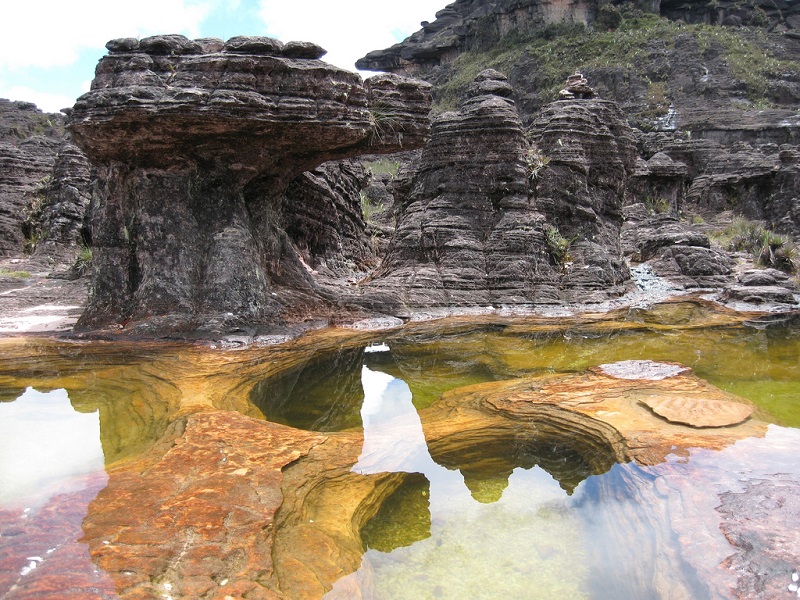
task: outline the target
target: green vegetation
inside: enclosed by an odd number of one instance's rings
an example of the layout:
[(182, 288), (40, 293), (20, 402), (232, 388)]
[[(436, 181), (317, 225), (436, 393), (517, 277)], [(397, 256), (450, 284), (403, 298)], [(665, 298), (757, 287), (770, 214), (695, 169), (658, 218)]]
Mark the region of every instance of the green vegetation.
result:
[(399, 144), (402, 145), (402, 112), (391, 106), (380, 103), (368, 107), (370, 124), (372, 130), (371, 135), (371, 144), (378, 145), (384, 143), (388, 138), (399, 137)]
[(659, 53), (674, 49), (677, 37), (694, 36), (701, 57), (708, 52), (721, 53), (732, 75), (744, 83), (748, 99), (756, 103), (765, 103), (769, 76), (798, 71), (797, 63), (777, 59), (765, 50), (766, 33), (758, 30), (743, 31), (717, 26), (682, 23), (626, 7), (619, 12), (619, 21), (611, 8), (594, 30), (577, 23), (558, 23), (527, 31), (513, 31), (489, 47), (474, 49), (459, 56), (449, 65), (445, 81), (437, 82), (436, 109), (440, 111), (453, 109), (468, 85), (484, 69), (493, 68), (510, 75), (516, 65), (529, 64), (526, 74), (529, 89), (535, 89), (542, 103), (555, 101), (566, 79), (574, 70), (621, 69), (637, 72), (648, 87), (646, 98), (647, 110), (642, 116), (649, 118), (664, 115), (670, 104), (670, 91), (666, 83), (655, 74), (647, 75), (653, 49), (657, 46)]
[(531, 145), (526, 152), (525, 158), (529, 179), (533, 181), (539, 178), (541, 172), (550, 162), (550, 157), (543, 154), (539, 148), (534, 145)]
[(736, 218), (733, 223), (716, 237), (726, 250), (750, 253), (757, 265), (778, 269), (788, 273), (793, 273), (797, 271), (800, 260), (797, 247), (788, 236), (782, 236), (766, 228), (762, 224), (742, 218)]
[(385, 157), (363, 163), (364, 167), (373, 175), (388, 173), (393, 178), (397, 175), (400, 165), (398, 161)]
[(52, 177), (48, 174), (38, 182), (32, 194), (30, 202), (23, 212), (22, 231), (24, 238), (24, 251), (28, 254), (32, 254), (43, 237), (42, 228), (42, 221), (44, 217), (44, 209), (46, 201), (46, 192), (51, 183)]
[(545, 238), (545, 243), (552, 260), (554, 264), (564, 268), (572, 259), (569, 253), (569, 248), (576, 238), (566, 239), (560, 232), (557, 227), (551, 225), (547, 225), (544, 230)]
[(91, 247), (84, 245), (80, 248), (79, 253), (72, 268), (78, 273), (82, 275), (91, 269), (93, 258), (93, 251)]
[(0, 277), (7, 277), (17, 279), (27, 279), (31, 277), (31, 273), (27, 271), (19, 270), (11, 270), (1, 267), (0, 268)]
[(360, 194), (360, 202), (361, 208), (365, 221), (369, 223), (373, 216), (383, 211), (384, 207), (382, 203), (372, 201), (366, 193), (363, 190)]
[(661, 214), (669, 212), (671, 208), (669, 203), (664, 197), (654, 197), (648, 196), (644, 199), (644, 203), (648, 211), (651, 215)]

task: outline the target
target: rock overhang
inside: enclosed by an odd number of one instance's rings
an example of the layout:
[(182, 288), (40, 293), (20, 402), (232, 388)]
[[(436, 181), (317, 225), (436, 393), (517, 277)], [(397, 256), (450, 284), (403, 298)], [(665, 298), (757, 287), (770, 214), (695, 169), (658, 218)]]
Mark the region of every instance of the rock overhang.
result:
[[(251, 162), (256, 170), (277, 160), (283, 155), (320, 153), (321, 161), (355, 155), (364, 152), (379, 153), (419, 147), (427, 137), (431, 85), (392, 75), (378, 75), (364, 82), (359, 75), (318, 60), (325, 52), (317, 45), (306, 42), (282, 43), (271, 38), (238, 36), (224, 43), (220, 40), (193, 40), (173, 34), (136, 40), (127, 38), (108, 42), (109, 54), (99, 62), (91, 90), (76, 101), (69, 123), (76, 140), (94, 162), (151, 162), (153, 153), (168, 151), (174, 156), (201, 160), (227, 153), (237, 155), (236, 164)], [(390, 108), (392, 136), (376, 136), (375, 111)], [(255, 150), (258, 145), (269, 146), (269, 152)], [(228, 140), (243, 151), (230, 150)]]

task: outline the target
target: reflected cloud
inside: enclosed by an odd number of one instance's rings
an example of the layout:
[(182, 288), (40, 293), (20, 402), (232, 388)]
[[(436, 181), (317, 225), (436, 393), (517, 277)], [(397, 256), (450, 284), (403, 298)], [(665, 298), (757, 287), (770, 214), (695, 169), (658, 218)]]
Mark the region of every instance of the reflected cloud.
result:
[(56, 494), (78, 491), (87, 487), (81, 477), (104, 470), (104, 457), (101, 443), (99, 411), (79, 413), (72, 407), (66, 390), (58, 389), (45, 394), (29, 387), (22, 395), (13, 402), (0, 404), (0, 506), (24, 503), (27, 508), (40, 507)]

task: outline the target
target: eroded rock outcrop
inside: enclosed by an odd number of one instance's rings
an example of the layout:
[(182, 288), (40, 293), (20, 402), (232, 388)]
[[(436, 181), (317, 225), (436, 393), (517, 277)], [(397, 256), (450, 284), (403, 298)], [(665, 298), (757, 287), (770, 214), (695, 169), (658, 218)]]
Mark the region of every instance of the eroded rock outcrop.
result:
[(549, 160), (531, 190), (537, 205), (562, 238), (570, 241), (568, 251), (570, 264), (562, 285), (571, 290), (583, 301), (599, 300), (625, 291), (630, 274), (620, 248), (620, 230), (622, 223), (622, 212), (628, 181), (634, 171), (636, 151), (633, 133), (618, 105), (613, 102), (598, 99), (584, 100), (556, 101), (543, 109), (534, 120), (529, 131), (533, 143)]
[(393, 76), (378, 76), (363, 83), (359, 76), (317, 60), (324, 51), (314, 45), (254, 37), (191, 41), (182, 36), (168, 35), (148, 38), (109, 41), (109, 54), (100, 61), (91, 91), (77, 100), (70, 124), (76, 141), (98, 168), (100, 205), (93, 222), (95, 262), (92, 300), (80, 323), (84, 328), (148, 319), (160, 330), (269, 322), (281, 313), (290, 296), (295, 309), (309, 302), (319, 303), (312, 277), (282, 226), (280, 203), (288, 184), (302, 173), (330, 160), (418, 147), (428, 134), (429, 85)]
[(478, 75), (459, 111), (441, 114), (433, 124), (431, 141), (424, 149), (418, 171), (398, 213), (397, 231), (381, 268), (375, 275), (377, 287), (395, 286), (407, 304), (420, 306), (443, 305), (554, 303), (577, 298), (590, 302), (623, 292), (630, 275), (620, 253), (619, 236), (626, 179), (633, 169), (634, 147), (632, 134), (615, 103), (598, 100), (563, 100), (548, 106), (527, 132), (527, 140), (511, 95), (513, 90), (503, 75), (490, 69)]
[(407, 304), (420, 306), (557, 301), (558, 270), (550, 261), (544, 235), (544, 218), (529, 196), (529, 176), (524, 158), (527, 144), (506, 77), (495, 71), (487, 71), (479, 75), (470, 89), (470, 95), (457, 112), (443, 113), (433, 122), (431, 140), (424, 150), (408, 196), (399, 209), (396, 233), (381, 267), (375, 275), (379, 287), (393, 286)]
[(729, 283), (734, 264), (733, 260), (725, 253), (712, 247), (709, 237), (692, 225), (681, 221), (673, 214), (669, 213), (650, 215), (642, 204), (626, 207), (627, 219), (622, 229), (622, 242), (624, 254), (634, 262), (648, 262), (656, 273), (685, 288), (710, 287), (719, 287)]
[[(32, 212), (40, 210), (47, 184), (63, 134), (63, 116), (43, 113), (33, 103), (9, 101), (0, 98), (0, 256), (8, 256), (23, 253), (26, 241), (25, 222)], [(34, 249), (36, 240), (29, 233), (28, 249)]]
[(88, 246), (91, 242), (91, 236), (88, 230), (87, 215), (91, 199), (91, 169), (87, 159), (81, 150), (69, 141), (64, 141), (60, 147), (54, 163), (51, 178), (46, 187), (41, 212), (41, 238), (36, 246), (34, 254), (38, 256), (48, 256), (59, 262), (71, 263), (75, 258), (75, 254), (81, 245)]
[(358, 271), (363, 271), (374, 264), (376, 259), (368, 234), (361, 207), (360, 193), (367, 183), (369, 177), (363, 166), (354, 160), (327, 163), (309, 172), (304, 173), (288, 185), (283, 204), (283, 217), (285, 230), (307, 264), (314, 269), (334, 275), (345, 275)]

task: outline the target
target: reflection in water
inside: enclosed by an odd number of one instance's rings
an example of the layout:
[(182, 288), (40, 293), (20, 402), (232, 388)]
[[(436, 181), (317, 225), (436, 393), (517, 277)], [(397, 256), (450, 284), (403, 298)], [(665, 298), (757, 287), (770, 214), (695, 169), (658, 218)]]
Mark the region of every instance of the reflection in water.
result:
[[(420, 421), (411, 400), (411, 393), (405, 382), (364, 367), (361, 374), (365, 393), (362, 414), (365, 429), (363, 450), (352, 471), (364, 474), (387, 472), (422, 473), (429, 482), (429, 487), (412, 482), (410, 491), (429, 495), (430, 537), (385, 553), (374, 548), (365, 553), (359, 570), (335, 584), (328, 598), (346, 598), (356, 585), (367, 598), (427, 598), (527, 597), (533, 588), (544, 597), (584, 598), (585, 570), (581, 530), (574, 514), (568, 507), (569, 498), (555, 479), (539, 467), (512, 469), (507, 485), (504, 478), (490, 504), (476, 500), (460, 472), (439, 465), (430, 457)], [(486, 585), (484, 591), (474, 587)]]
[(42, 393), (29, 387), (15, 402), (0, 404), (0, 506), (25, 502), (26, 507), (32, 508), (44, 505), (54, 494), (81, 490), (85, 484), (80, 476), (102, 471), (104, 467), (104, 457), (100, 439), (100, 427), (99, 412), (81, 413), (74, 410), (65, 389)]
[[(511, 458), (515, 449), (509, 447), (490, 491), (470, 493), (461, 472), (437, 464), (431, 457), (407, 384), (366, 367), (362, 368), (364, 445), (353, 471), (366, 475), (384, 472), (406, 472), (411, 474), (361, 533), (367, 548), (358, 571), (337, 581), (326, 599), (360, 597), (372, 599), (415, 598), (529, 598), (534, 589), (536, 598), (731, 598), (733, 589), (766, 590), (785, 573), (765, 572), (762, 563), (739, 558), (731, 540), (746, 539), (748, 548), (770, 557), (764, 564), (793, 566), (798, 557), (790, 533), (777, 531), (775, 523), (791, 522), (793, 506), (780, 498), (800, 476), (796, 453), (800, 440), (799, 430), (771, 425), (765, 438), (745, 439), (722, 451), (694, 450), (688, 458), (673, 457), (661, 464), (644, 468), (633, 463), (614, 465), (608, 472), (583, 479), (570, 494), (545, 469), (530, 464), (531, 456)], [(739, 503), (751, 507), (753, 502), (775, 518), (762, 526), (736, 514)], [(490, 456), (478, 478), (492, 483), (490, 469), (499, 462)], [(740, 570), (724, 567), (726, 559)], [(747, 572), (754, 565), (761, 571)]]
[(107, 483), (100, 434), (100, 412), (79, 413), (74, 409), (64, 388), (45, 393), (29, 388), (13, 402), (0, 404), (0, 597), (10, 599), (36, 597), (61, 598), (87, 597), (88, 590), (92, 590), (92, 597), (116, 597), (113, 582), (92, 563), (86, 546), (78, 541), (82, 536), (81, 525), (90, 503)]

